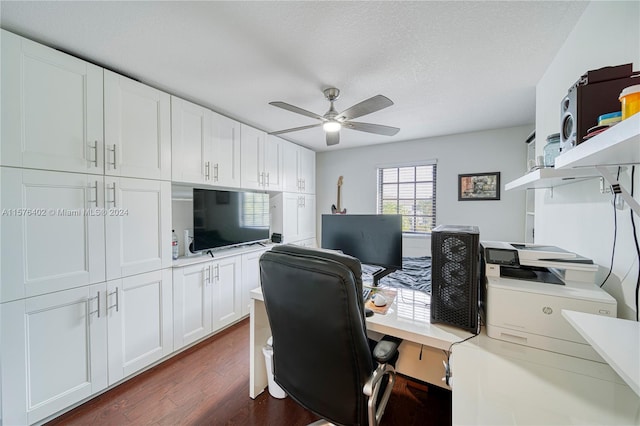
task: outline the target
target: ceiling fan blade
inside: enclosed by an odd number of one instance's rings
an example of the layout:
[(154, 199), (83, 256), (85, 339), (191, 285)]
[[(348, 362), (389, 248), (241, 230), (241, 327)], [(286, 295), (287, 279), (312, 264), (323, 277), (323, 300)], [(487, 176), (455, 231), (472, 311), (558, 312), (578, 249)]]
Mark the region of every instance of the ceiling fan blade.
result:
[(340, 139), (340, 133), (338, 132), (326, 132), (326, 142), (327, 146), (337, 145), (339, 143)]
[(337, 117), (338, 120), (348, 120), (356, 118), (381, 110), (394, 104), (390, 99), (382, 95), (377, 95), (352, 106), (341, 113)]
[(377, 134), (388, 136), (393, 136), (398, 133), (400, 129), (395, 127), (367, 123), (357, 122), (343, 122), (342, 126), (354, 130)]
[(279, 101), (275, 101), (269, 103), (269, 104), (280, 108), (312, 118), (318, 119), (320, 120), (324, 120), (324, 117), (320, 115), (314, 113), (295, 106), (284, 102)]
[(322, 124), (323, 123), (318, 123), (316, 124), (310, 125), (293, 128), (277, 131), (271, 132), (267, 134), (271, 135), (276, 135), (297, 131), (304, 130), (321, 126)]

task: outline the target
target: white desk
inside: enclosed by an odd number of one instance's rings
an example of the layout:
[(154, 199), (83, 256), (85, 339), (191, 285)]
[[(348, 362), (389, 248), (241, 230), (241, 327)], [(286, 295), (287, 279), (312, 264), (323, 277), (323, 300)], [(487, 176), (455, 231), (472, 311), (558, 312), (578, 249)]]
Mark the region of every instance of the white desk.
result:
[[(453, 425), (640, 425), (640, 399), (609, 365), (536, 349), (488, 338), (484, 333), (453, 348), (451, 362), (453, 377), (452, 402)], [(405, 343), (423, 345), (433, 351), (423, 354), (423, 358), (430, 358), (438, 369), (433, 380), (417, 377), (442, 387), (442, 362), (434, 357), (454, 343), (471, 335), (466, 332), (452, 327), (429, 323), (430, 314), (424, 294), (402, 289), (386, 315), (375, 315), (367, 319), (367, 330), (404, 338)], [(260, 288), (251, 291), (250, 395), (253, 399), (267, 387), (265, 364), (261, 349), (271, 334)], [(402, 358), (414, 356), (402, 344), (398, 367), (400, 371)]]

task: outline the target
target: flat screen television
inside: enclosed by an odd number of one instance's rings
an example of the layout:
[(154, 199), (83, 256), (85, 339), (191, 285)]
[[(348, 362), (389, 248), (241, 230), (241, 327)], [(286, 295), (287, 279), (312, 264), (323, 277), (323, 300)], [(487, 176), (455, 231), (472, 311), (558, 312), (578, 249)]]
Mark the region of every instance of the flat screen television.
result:
[(358, 258), (362, 263), (380, 266), (384, 268), (374, 274), (374, 285), (376, 285), (379, 279), (391, 272), (398, 269), (402, 269), (402, 215), (368, 215), (339, 214), (335, 215), (322, 215), (322, 223), (321, 244), (322, 248), (339, 250), (346, 254)]
[(269, 239), (269, 195), (265, 193), (242, 191), (227, 191), (193, 188), (193, 251), (197, 251), (253, 243)]

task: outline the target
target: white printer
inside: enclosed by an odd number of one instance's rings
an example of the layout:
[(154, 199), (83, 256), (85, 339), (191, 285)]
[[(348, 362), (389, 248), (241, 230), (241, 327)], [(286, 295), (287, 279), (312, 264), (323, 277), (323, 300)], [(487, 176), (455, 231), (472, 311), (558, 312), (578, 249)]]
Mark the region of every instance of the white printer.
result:
[(605, 362), (567, 321), (561, 314), (561, 309), (577, 311), (613, 317), (617, 316), (617, 301), (594, 283), (597, 266), (590, 260), (554, 246), (531, 245), (488, 241), (482, 241), (481, 246), (486, 278), (483, 291), (486, 330), (489, 337), (515, 343), (601, 362)]

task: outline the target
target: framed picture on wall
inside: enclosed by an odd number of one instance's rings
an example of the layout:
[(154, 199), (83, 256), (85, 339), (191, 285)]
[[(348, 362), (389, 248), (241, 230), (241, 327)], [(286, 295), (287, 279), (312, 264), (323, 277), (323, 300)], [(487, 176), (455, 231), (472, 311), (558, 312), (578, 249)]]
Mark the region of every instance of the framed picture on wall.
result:
[(489, 200), (500, 200), (500, 172), (490, 172), (486, 173), (460, 174), (458, 176), (458, 201), (464, 201)]

